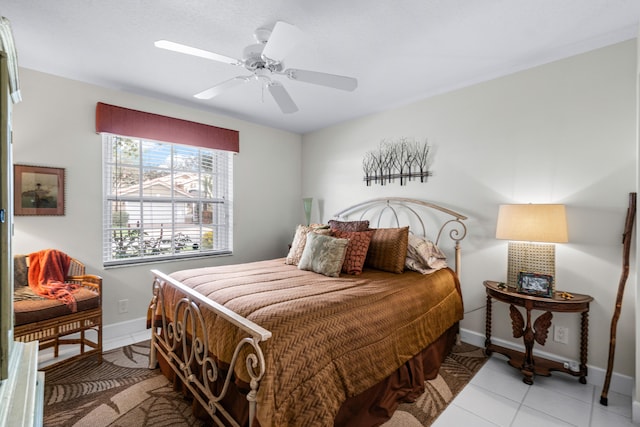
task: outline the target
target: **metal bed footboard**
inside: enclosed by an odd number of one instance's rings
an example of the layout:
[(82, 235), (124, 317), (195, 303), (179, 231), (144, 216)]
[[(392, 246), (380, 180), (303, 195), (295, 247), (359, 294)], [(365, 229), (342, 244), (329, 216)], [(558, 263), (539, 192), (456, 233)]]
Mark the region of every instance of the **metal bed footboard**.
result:
[[(249, 419), (251, 424), (256, 414), (256, 395), (265, 370), (265, 360), (260, 344), (271, 337), (271, 332), (217, 303), (205, 297), (171, 277), (157, 270), (151, 270), (154, 277), (153, 284), (153, 300), (150, 308), (152, 316), (152, 335), (149, 362), (152, 369), (158, 365), (158, 354), (163, 358), (212, 418), (217, 425), (222, 426), (226, 425), (241, 426), (222, 405), (221, 401), (226, 395), (232, 379), (234, 368), (242, 350), (247, 348), (248, 352), (245, 357), (245, 365), (250, 381), (250, 390), (246, 397), (249, 404)], [(219, 368), (209, 351), (213, 343), (209, 343), (206, 327), (202, 313), (203, 308), (227, 320), (248, 335), (236, 344), (232, 360), (226, 374)], [(183, 297), (179, 300), (170, 316), (166, 311), (164, 290), (168, 287), (176, 288)], [(223, 387), (216, 392), (215, 384), (223, 379)], [(160, 325), (155, 322), (159, 317)]]

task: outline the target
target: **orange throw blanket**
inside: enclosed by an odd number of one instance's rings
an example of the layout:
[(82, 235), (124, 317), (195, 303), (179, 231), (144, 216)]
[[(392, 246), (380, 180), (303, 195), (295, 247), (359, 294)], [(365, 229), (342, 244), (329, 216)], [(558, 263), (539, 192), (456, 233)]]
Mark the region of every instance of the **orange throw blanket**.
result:
[(72, 293), (77, 290), (78, 285), (67, 283), (64, 282), (71, 260), (69, 256), (62, 252), (54, 249), (47, 249), (29, 254), (29, 262), (28, 279), (30, 288), (38, 295), (52, 299), (58, 299), (65, 303), (73, 313), (77, 311), (77, 302)]

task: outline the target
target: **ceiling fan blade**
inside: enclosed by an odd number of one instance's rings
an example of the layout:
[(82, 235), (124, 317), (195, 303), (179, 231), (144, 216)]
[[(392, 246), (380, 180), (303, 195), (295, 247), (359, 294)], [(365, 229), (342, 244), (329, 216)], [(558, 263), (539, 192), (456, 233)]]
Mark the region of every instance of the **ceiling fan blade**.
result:
[(284, 87), (280, 83), (276, 82), (271, 82), (268, 84), (268, 88), (271, 94), (283, 113), (293, 113), (298, 111), (298, 108)]
[(291, 79), (324, 86), (347, 91), (352, 91), (356, 89), (358, 84), (357, 79), (350, 77), (325, 73), (307, 70), (291, 69), (287, 69), (281, 74), (284, 74)]
[(225, 63), (233, 65), (242, 65), (241, 61), (237, 59), (218, 54), (200, 49), (177, 43), (165, 40), (159, 40), (154, 43), (156, 47), (189, 55), (191, 55)]
[(273, 30), (271, 33), (262, 53), (262, 56), (274, 61), (279, 62), (283, 61), (287, 54), (299, 44), (303, 35), (302, 31), (293, 25), (278, 20), (275, 25)]
[(225, 81), (211, 88), (199, 93), (193, 96), (199, 99), (210, 99), (214, 97), (219, 95), (225, 91), (229, 89), (240, 85), (248, 81), (253, 77), (249, 76), (238, 76), (231, 79)]

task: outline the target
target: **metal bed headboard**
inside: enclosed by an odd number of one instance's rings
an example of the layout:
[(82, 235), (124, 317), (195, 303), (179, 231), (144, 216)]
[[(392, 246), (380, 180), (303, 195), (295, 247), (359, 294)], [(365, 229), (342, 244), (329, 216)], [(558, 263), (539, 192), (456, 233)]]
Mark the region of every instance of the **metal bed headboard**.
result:
[[(380, 228), (382, 221), (391, 221), (391, 226), (399, 227), (405, 225), (409, 225), (411, 232), (426, 238), (430, 237), (422, 214), (429, 213), (436, 218), (431, 221), (439, 224), (433, 241), (438, 246), (443, 233), (448, 229), (448, 236), (454, 244), (455, 256), (455, 271), (460, 276), (460, 242), (466, 237), (467, 229), (465, 224), (466, 216), (432, 202), (409, 198), (395, 197), (387, 197), (368, 200), (346, 208), (333, 215), (333, 219), (344, 220), (356, 218), (360, 220), (368, 219), (372, 227)], [(403, 216), (407, 219), (406, 223), (400, 222)], [(422, 233), (416, 233), (416, 225), (418, 229)]]

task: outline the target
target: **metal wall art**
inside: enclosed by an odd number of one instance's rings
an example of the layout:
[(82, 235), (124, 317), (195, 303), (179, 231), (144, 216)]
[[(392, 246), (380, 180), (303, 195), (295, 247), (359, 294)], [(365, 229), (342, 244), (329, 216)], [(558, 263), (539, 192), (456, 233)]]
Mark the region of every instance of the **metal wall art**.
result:
[(378, 150), (371, 151), (366, 153), (363, 162), (364, 180), (369, 187), (372, 182), (382, 185), (400, 180), (400, 185), (406, 185), (407, 181), (413, 180), (415, 178), (420, 178), (420, 182), (427, 182), (427, 178), (433, 174), (429, 170), (430, 163), (429, 148), (426, 141), (422, 143), (410, 138), (401, 138), (395, 141), (383, 140)]
[(434, 174), (429, 171), (430, 162), (429, 153), (429, 147), (426, 140), (422, 143), (410, 138), (401, 138), (395, 141), (382, 140), (379, 150), (367, 152), (362, 161), (362, 168), (364, 171), (364, 180), (369, 187), (372, 181), (377, 184), (384, 185), (389, 182), (395, 182), (396, 179), (400, 179), (400, 185), (406, 185), (407, 181), (411, 181), (415, 178), (420, 178), (420, 182), (427, 182), (427, 178)]

